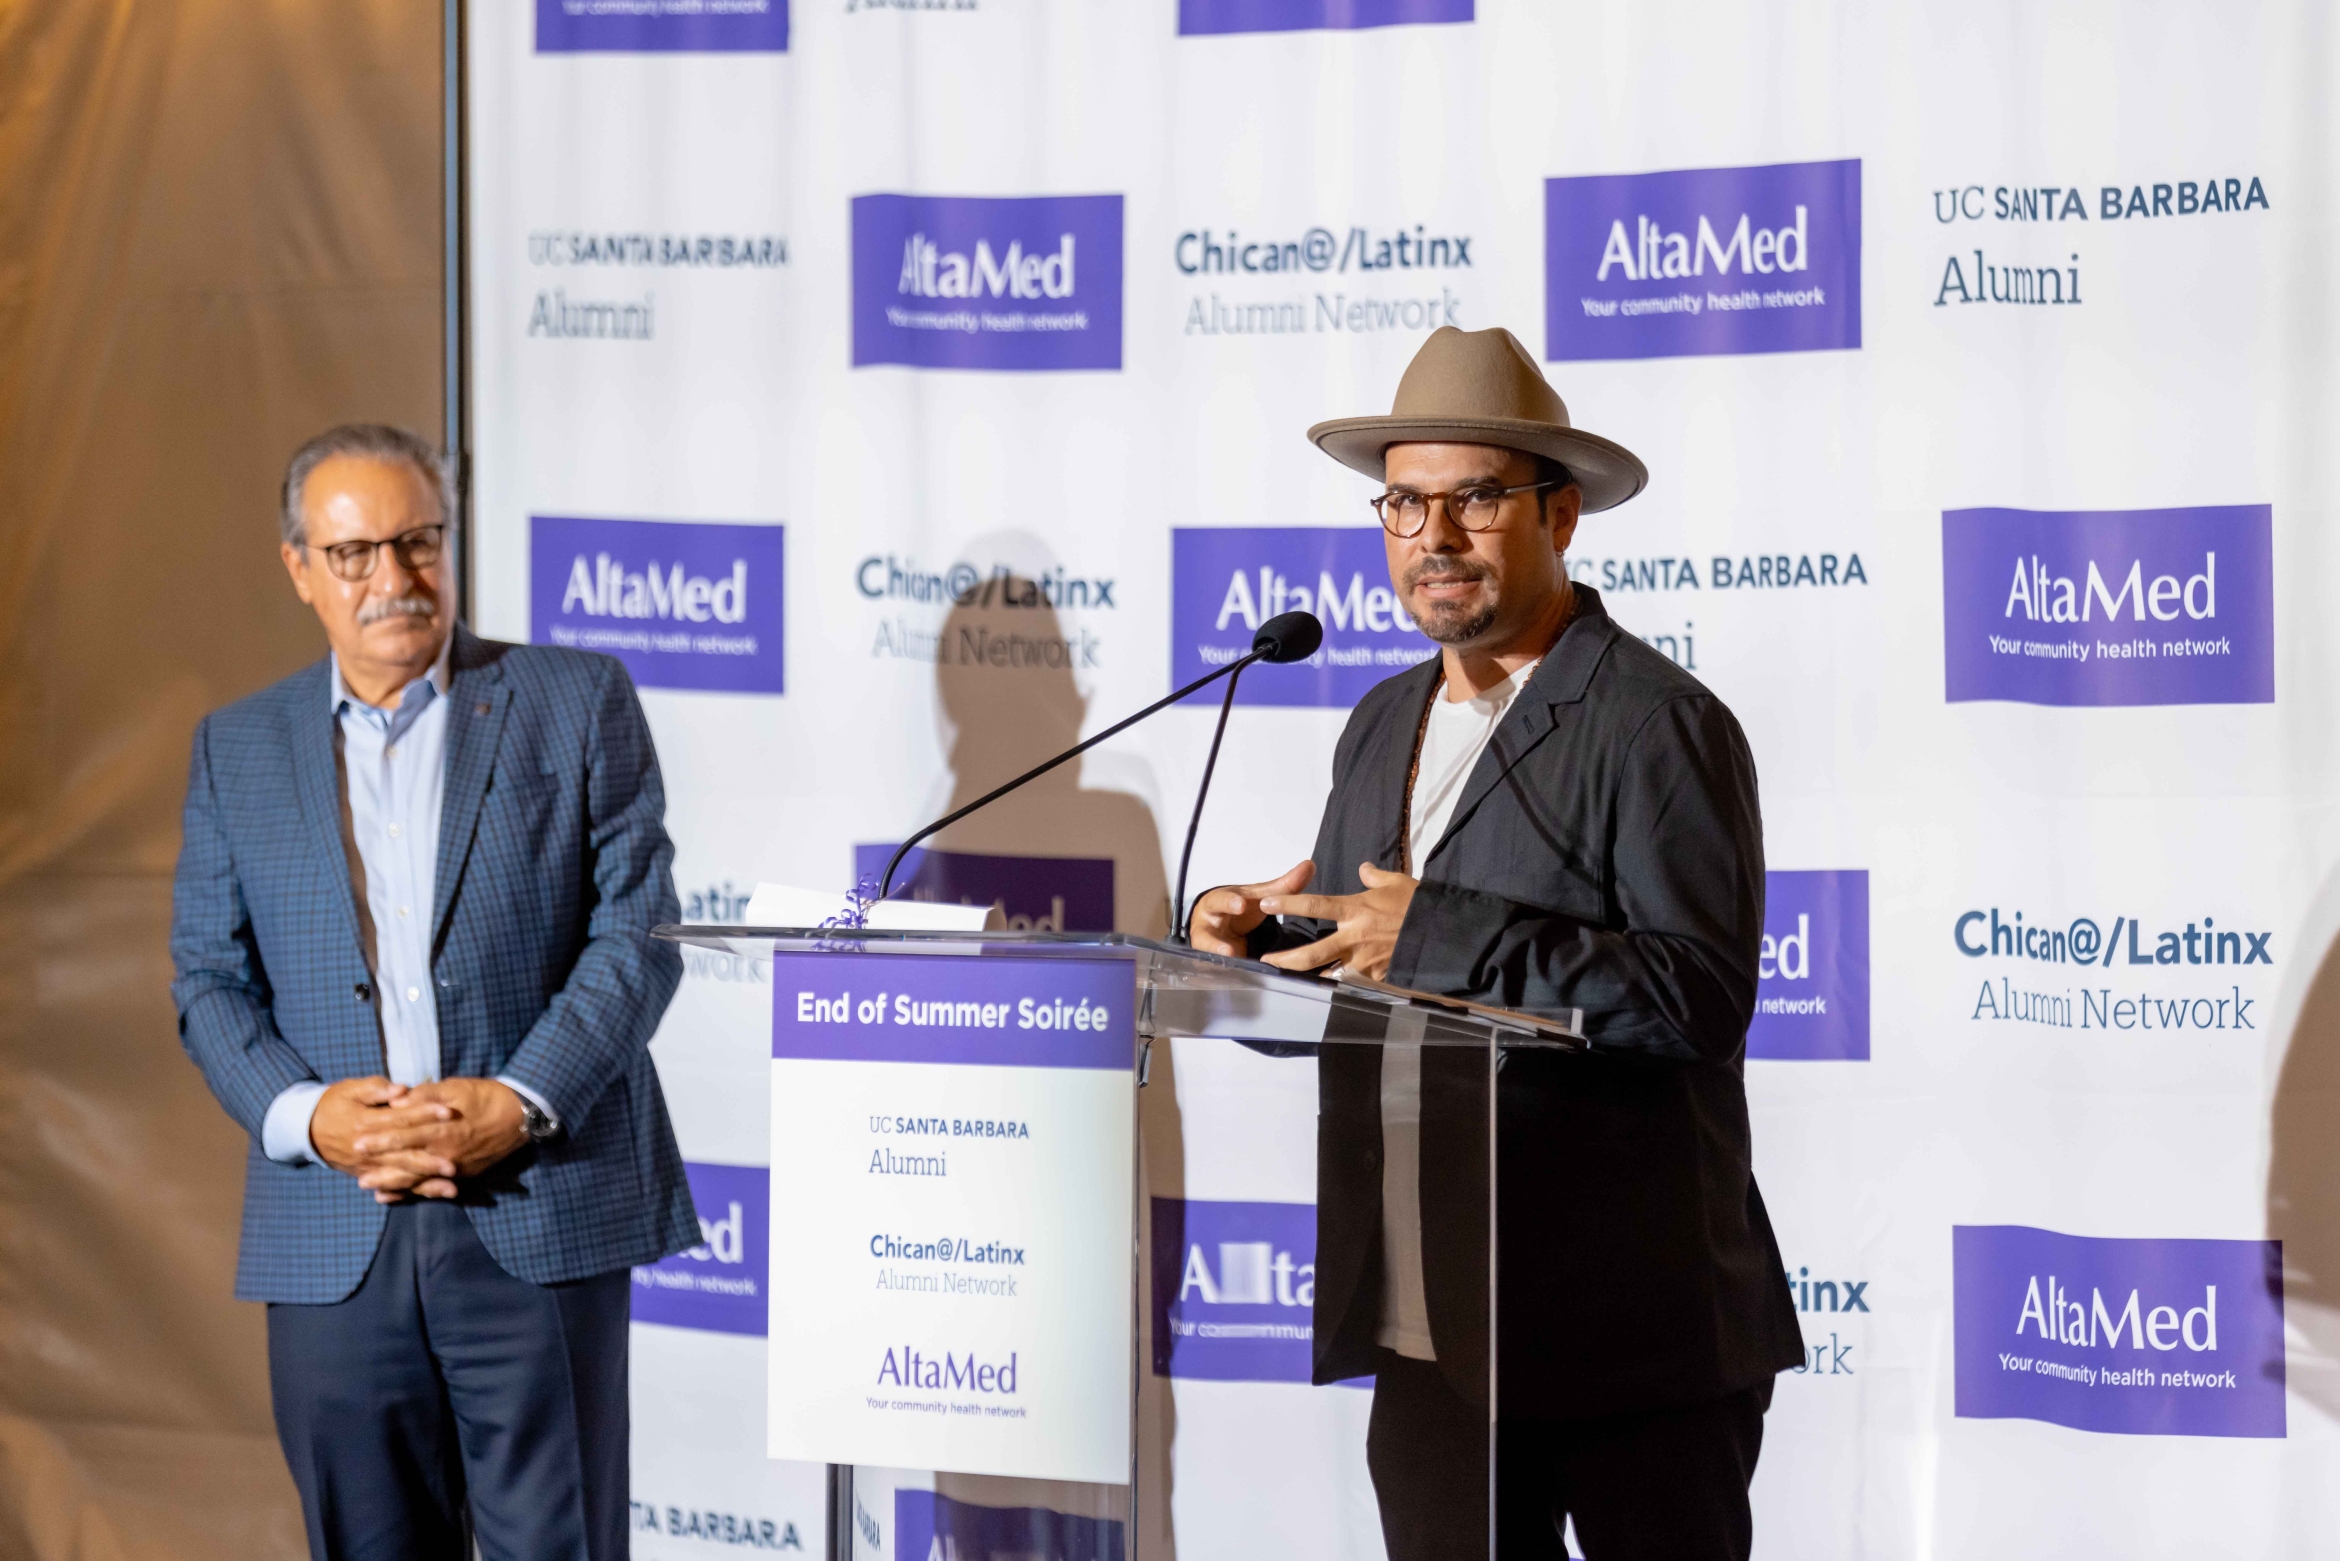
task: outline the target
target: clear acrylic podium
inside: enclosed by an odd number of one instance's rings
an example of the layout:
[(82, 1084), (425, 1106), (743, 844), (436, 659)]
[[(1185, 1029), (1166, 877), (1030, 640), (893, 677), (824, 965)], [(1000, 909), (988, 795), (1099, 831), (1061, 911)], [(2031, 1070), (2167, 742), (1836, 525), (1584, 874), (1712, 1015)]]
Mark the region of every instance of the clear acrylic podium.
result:
[[(1425, 1303), (1440, 1373), (1486, 1425), (1473, 1476), (1401, 1498), (1437, 1512), (1461, 1553), (1492, 1554), (1492, 1434), (1497, 1400), (1495, 1075), (1510, 1050), (1579, 1048), (1580, 1014), (1520, 1014), (1357, 981), (1330, 981), (1124, 935), (672, 926), (659, 937), (771, 963), (773, 1080), (768, 1455), (831, 1465), (828, 1554), (857, 1561), (1167, 1561), (1176, 1557), (1379, 1557), (1386, 1553), (1367, 1445), (1380, 1317), (1385, 1156), (1418, 1162)], [(1382, 1102), (1385, 1066), (1419, 1113)]]

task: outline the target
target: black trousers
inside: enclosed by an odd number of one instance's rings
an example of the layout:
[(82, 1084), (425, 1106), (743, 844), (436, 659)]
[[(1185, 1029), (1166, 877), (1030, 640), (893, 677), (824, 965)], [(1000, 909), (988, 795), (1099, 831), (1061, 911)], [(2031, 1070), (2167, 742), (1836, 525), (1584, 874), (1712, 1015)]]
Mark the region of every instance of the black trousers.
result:
[(322, 1561), (467, 1561), (474, 1536), (485, 1561), (623, 1561), (628, 1547), (628, 1333), (631, 1280), (626, 1270), (564, 1285), (538, 1286), (510, 1275), (486, 1252), (463, 1209), (445, 1202), (395, 1205), (374, 1262), (357, 1292), (333, 1305), (270, 1304), (268, 1326), (272, 1397), (280, 1441), (302, 1500), (312, 1557)]
[[(1503, 1419), (1498, 1432), (1497, 1530), (1502, 1561), (1556, 1561), (1566, 1555), (1561, 1525), (1572, 1516), (1586, 1561), (1746, 1561), (1752, 1529), (1748, 1497), (1773, 1384), (1766, 1383), (1705, 1403), (1577, 1420)], [(1485, 1413), (1457, 1395), (1436, 1366), (1383, 1351), (1368, 1431), (1368, 1456), (1390, 1561), (1486, 1561), (1487, 1433)]]

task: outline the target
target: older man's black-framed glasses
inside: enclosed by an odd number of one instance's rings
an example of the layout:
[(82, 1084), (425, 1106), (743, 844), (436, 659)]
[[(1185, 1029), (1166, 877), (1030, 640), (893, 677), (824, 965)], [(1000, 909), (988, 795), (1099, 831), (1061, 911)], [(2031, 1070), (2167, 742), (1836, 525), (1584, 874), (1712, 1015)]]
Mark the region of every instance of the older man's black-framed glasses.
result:
[(329, 568), (336, 578), (349, 582), (364, 581), (374, 572), (380, 550), (386, 547), (394, 551), (401, 566), (410, 572), (433, 567), (439, 560), (443, 548), (445, 527), (442, 523), (413, 529), (379, 541), (345, 541), (316, 549), (324, 554)]
[(1390, 490), (1369, 501), (1387, 532), (1402, 539), (1414, 538), (1426, 528), (1433, 501), (1443, 501), (1449, 521), (1468, 532), (1486, 532), (1497, 524), (1503, 500), (1511, 495), (1565, 485), (1558, 480), (1548, 480), (1502, 488), (1491, 483), (1474, 484), (1446, 492), (1423, 493), (1404, 490)]

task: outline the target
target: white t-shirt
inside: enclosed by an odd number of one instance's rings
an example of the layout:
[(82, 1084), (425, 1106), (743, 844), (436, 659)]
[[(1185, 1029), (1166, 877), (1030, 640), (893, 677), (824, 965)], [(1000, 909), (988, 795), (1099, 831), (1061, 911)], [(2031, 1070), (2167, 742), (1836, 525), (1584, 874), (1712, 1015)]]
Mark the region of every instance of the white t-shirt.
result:
[[(1383, 1223), (1382, 1305), (1376, 1342), (1402, 1356), (1425, 1361), (1436, 1359), (1428, 1319), (1422, 1264), (1420, 1195), (1421, 1015), (1400, 1014), (1394, 1020), (1382, 1055)], [(1472, 772), (1507, 711), (1541, 662), (1531, 662), (1503, 682), (1468, 700), (1452, 702), (1441, 693), (1431, 704), (1410, 799), (1407, 870), (1418, 877), (1425, 857), (1445, 833)], [(1416, 1038), (1410, 1045), (1402, 1037), (1408, 1027)]]

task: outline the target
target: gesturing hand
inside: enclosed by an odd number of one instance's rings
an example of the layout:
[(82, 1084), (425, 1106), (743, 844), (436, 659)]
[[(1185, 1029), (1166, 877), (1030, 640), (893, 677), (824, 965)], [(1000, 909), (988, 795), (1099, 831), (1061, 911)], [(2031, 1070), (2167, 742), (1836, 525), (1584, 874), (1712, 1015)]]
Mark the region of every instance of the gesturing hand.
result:
[(1286, 892), (1270, 893), (1257, 902), (1265, 914), (1298, 916), (1337, 923), (1333, 933), (1300, 948), (1268, 954), (1266, 962), (1291, 970), (1311, 970), (1338, 962), (1346, 969), (1375, 980), (1385, 979), (1418, 880), (1401, 873), (1386, 871), (1367, 863), (1359, 866), (1359, 875), (1366, 888), (1358, 894), (1330, 896)]
[(1268, 912), (1263, 908), (1262, 897), (1295, 893), (1305, 888), (1313, 873), (1313, 864), (1304, 860), (1276, 879), (1261, 883), (1215, 888), (1197, 899), (1189, 917), (1189, 938), (1192, 948), (1226, 956), (1242, 957), (1248, 953), (1247, 935), (1264, 921)]
[(438, 1114), (403, 1124), (369, 1124), (354, 1146), (369, 1164), (358, 1175), (359, 1184), (374, 1192), (378, 1202), (393, 1203), (405, 1195), (450, 1199), (457, 1193), (456, 1178), (474, 1176), (507, 1157), (528, 1141), (521, 1099), (510, 1087), (490, 1078), (455, 1078), (415, 1086), (405, 1092), (405, 1101)]

